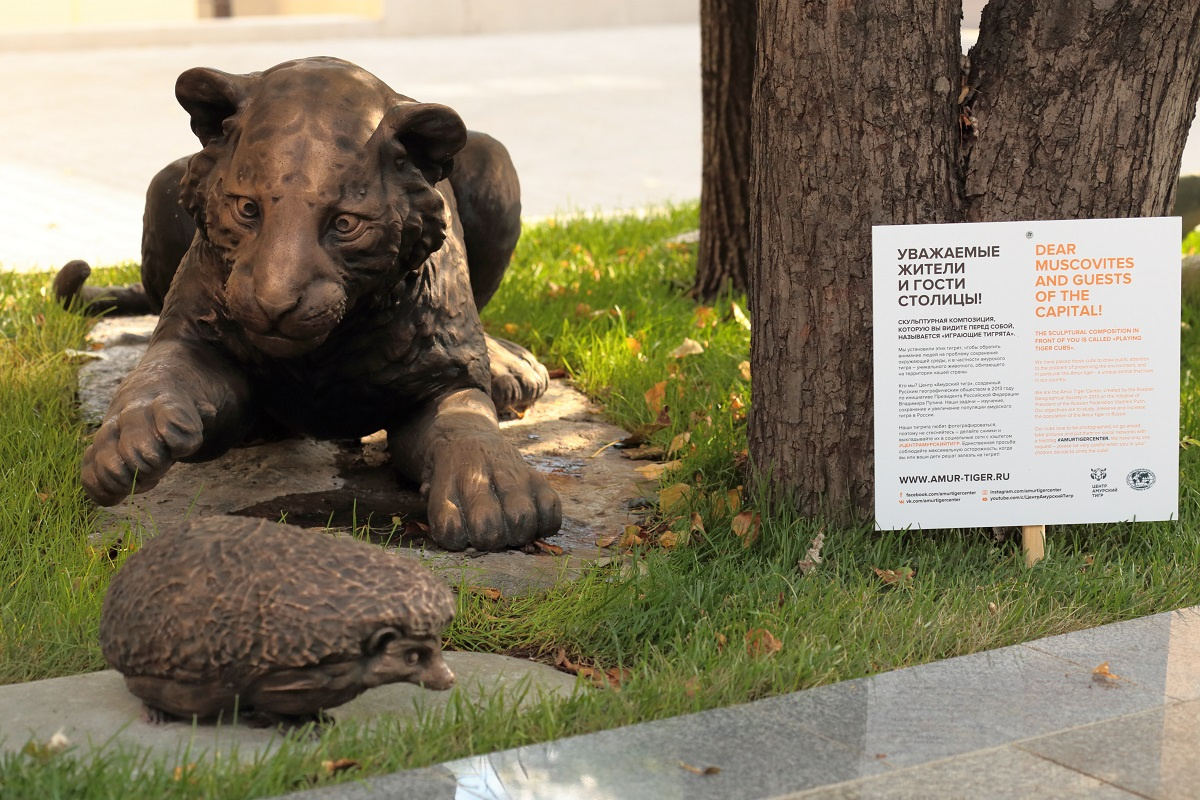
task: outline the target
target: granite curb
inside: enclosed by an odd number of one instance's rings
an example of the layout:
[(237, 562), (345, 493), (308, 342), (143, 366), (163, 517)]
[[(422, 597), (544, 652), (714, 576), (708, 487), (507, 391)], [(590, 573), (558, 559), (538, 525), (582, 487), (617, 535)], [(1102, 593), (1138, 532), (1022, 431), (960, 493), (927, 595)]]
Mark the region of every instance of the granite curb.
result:
[(377, 798), (523, 800), (575, 797), (634, 800), (653, 797), (704, 800), (919, 798), (1150, 798), (1172, 800), (1197, 797), (1200, 769), (1194, 745), (1200, 725), (1200, 611), (1197, 607), (1080, 631), (730, 707), (590, 734), (289, 795), (289, 800), (373, 800)]

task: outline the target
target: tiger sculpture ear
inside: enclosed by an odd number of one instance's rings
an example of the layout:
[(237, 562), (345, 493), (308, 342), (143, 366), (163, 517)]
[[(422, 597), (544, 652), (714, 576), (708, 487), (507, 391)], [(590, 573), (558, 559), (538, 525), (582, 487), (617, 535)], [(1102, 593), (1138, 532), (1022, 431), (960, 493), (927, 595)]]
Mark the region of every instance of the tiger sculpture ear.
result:
[(221, 143), (227, 134), (225, 123), (244, 106), (251, 91), (261, 74), (257, 72), (244, 75), (231, 74), (215, 69), (198, 67), (187, 70), (176, 81), (176, 99), (191, 117), (191, 128), (205, 148), (190, 158), (181, 183), (180, 202), (197, 223), (201, 236), (207, 237), (204, 215), (203, 190), (201, 186), (213, 168), (215, 157), (208, 145)]
[(224, 135), (223, 122), (237, 112), (244, 103), (251, 87), (261, 73), (237, 75), (210, 68), (192, 68), (181, 74), (177, 80), (175, 92), (178, 101), (191, 117), (191, 128), (204, 146)]
[(467, 132), (461, 117), (452, 109), (443, 105), (431, 103), (403, 102), (388, 109), (375, 135), (384, 137), (385, 145), (393, 147), (396, 161), (408, 160), (416, 166), (431, 186), (448, 176), (453, 166), (453, 157), (466, 144)]

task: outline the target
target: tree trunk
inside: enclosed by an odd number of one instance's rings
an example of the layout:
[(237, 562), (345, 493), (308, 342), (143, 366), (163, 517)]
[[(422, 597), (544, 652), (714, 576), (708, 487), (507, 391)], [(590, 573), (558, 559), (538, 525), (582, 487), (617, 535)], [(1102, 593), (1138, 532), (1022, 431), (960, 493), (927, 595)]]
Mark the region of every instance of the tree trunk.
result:
[(1065, 0), (1053, 3), (1011, 0), (986, 7), (969, 77), (961, 73), (959, 36), (960, 0), (879, 0), (867, 4), (818, 0), (760, 0), (751, 132), (751, 276), (753, 402), (748, 426), (751, 461), (808, 514), (826, 513), (836, 520), (870, 515), (873, 496), (873, 408), (871, 346), (871, 225), (1155, 215), (1170, 211), (1185, 137), (1200, 89), (1200, 2)]
[(753, 400), (749, 422), (749, 451), (756, 469), (769, 471), (775, 484), (795, 491), (802, 511), (815, 514), (823, 506), (836, 514), (849, 507), (868, 509), (872, 498), (871, 225), (953, 221), (958, 215), (956, 99), (961, 68), (958, 35), (960, 4), (951, 0), (918, 0), (880, 0), (867, 3), (832, 3), (821, 0), (761, 0), (752, 116), (751, 225), (753, 264), (749, 297), (752, 321)]
[(972, 107), (981, 132), (969, 155), (966, 172), (966, 220), (981, 221), (1157, 216), (1171, 213), (1181, 157), (1200, 89), (1200, 3), (1145, 0), (1116, 3), (1106, 0), (1063, 0), (1010, 2), (985, 6), (978, 43), (971, 54)]
[(756, 27), (755, 0), (701, 0), (701, 62), (702, 69), (703, 149), (700, 234), (695, 295), (709, 300), (727, 287), (746, 289), (750, 247), (749, 236), (750, 102), (753, 76)]

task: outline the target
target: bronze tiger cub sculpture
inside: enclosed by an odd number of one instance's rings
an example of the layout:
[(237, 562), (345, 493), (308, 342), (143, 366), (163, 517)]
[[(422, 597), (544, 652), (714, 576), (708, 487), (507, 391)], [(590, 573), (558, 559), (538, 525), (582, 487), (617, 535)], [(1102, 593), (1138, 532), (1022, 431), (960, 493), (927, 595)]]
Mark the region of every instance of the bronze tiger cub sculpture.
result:
[(287, 62), (260, 73), (236, 75), (205, 68), (188, 69), (177, 80), (176, 95), (204, 149), (163, 169), (148, 190), (141, 286), (115, 290), (82, 286), (89, 270), (82, 261), (66, 265), (54, 282), (60, 297), (124, 311), (160, 311), (161, 315), (145, 356), (120, 386), (82, 464), (82, 485), (93, 500), (109, 506), (155, 485), (175, 461), (210, 460), (245, 440), (284, 432), (328, 438), (357, 437), (386, 428), (394, 465), (423, 487), (433, 540), (448, 549), (517, 547), (558, 530), (562, 517), (558, 495), (498, 432), (496, 406), (527, 407), (546, 389), (546, 370), (523, 348), (485, 336), (477, 313), (499, 285), (519, 234), (519, 194), (515, 172), (503, 146), (483, 134), (469, 133), (453, 109), (400, 96), (372, 74), (337, 58), (313, 58)]

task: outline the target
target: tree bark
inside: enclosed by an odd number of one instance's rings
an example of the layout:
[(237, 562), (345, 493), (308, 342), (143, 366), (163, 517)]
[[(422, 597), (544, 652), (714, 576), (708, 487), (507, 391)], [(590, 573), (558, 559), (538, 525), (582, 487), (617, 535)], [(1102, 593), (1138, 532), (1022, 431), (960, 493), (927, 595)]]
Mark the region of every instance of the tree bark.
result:
[(701, 53), (703, 126), (702, 149), (703, 154), (700, 232), (695, 293), (700, 298), (711, 299), (726, 288), (746, 289), (750, 248), (749, 214), (750, 110), (756, 29), (756, 0), (701, 0)]
[(1110, 0), (1010, 0), (985, 6), (978, 45), (971, 52), (972, 109), (979, 122), (979, 135), (967, 159), (965, 196), (968, 221), (1137, 217), (1169, 214), (1173, 206), (1182, 152), (1200, 91), (1200, 3), (1138, 0), (1117, 3)]
[(748, 432), (751, 462), (808, 515), (823, 513), (836, 520), (869, 517), (873, 498), (873, 407), (871, 345), (871, 225), (1156, 215), (1170, 210), (1184, 141), (1200, 90), (1200, 3), (1148, 0), (1003, 1), (986, 6), (969, 76), (961, 71), (959, 27), (961, 0), (879, 0), (857, 3), (816, 0), (759, 0), (751, 131), (751, 246), (749, 300), (752, 316), (753, 399)]
[(844, 3), (821, 0), (760, 0), (752, 119), (751, 228), (753, 258), (748, 302), (751, 308), (753, 397), (749, 422), (749, 450), (755, 469), (769, 472), (774, 483), (792, 492), (805, 514), (870, 508), (873, 471), (871, 320), (871, 225), (953, 221), (959, 217), (956, 100), (961, 69), (958, 36), (960, 4), (952, 0), (876, 0), (870, 3)]

